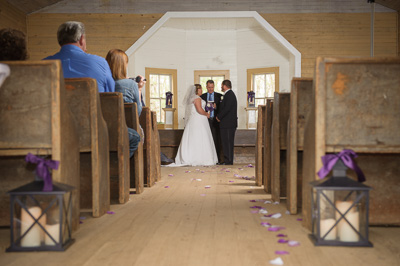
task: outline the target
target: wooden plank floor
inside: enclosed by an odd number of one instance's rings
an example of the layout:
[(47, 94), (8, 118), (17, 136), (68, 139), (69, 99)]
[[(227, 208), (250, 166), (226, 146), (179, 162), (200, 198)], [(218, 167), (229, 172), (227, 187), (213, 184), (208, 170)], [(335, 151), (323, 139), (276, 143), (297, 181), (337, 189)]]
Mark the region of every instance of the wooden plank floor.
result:
[[(162, 181), (139, 195), (131, 195), (129, 203), (122, 205), (113, 205), (112, 210), (116, 214), (108, 214), (100, 218), (92, 218), (86, 213), (80, 214), (85, 217), (78, 232), (73, 236), (76, 241), (66, 252), (4, 253), (9, 244), (9, 229), (0, 229), (0, 265), (172, 265), (230, 265), (270, 265), (269, 261), (278, 257), (274, 251), (281, 250), (289, 251), (290, 255), (280, 255), (285, 265), (353, 265), (400, 265), (400, 228), (379, 228), (375, 227), (370, 229), (370, 239), (374, 246), (370, 248), (314, 247), (308, 237), (308, 233), (297, 220), (301, 216), (285, 214), (285, 204), (275, 205), (248, 201), (255, 199), (269, 200), (270, 195), (265, 194), (261, 187), (254, 187), (254, 180), (244, 180), (233, 175), (254, 176), (254, 168), (236, 165), (227, 170), (222, 167), (200, 167), (162, 168)], [(251, 213), (253, 205), (260, 205), (266, 208), (269, 213), (282, 213), (282, 217), (277, 219), (261, 220), (262, 214)], [(301, 246), (290, 247), (286, 244), (278, 244), (278, 233), (288, 234), (288, 239), (299, 241)], [(268, 222), (287, 228), (279, 232), (270, 232), (265, 227), (261, 226), (260, 222)]]

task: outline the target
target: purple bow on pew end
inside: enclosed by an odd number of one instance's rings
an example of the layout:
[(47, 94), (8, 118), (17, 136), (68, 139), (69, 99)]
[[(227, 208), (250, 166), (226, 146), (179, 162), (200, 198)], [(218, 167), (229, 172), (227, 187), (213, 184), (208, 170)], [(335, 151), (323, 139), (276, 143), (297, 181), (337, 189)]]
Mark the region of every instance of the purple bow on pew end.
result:
[(352, 150), (348, 149), (344, 149), (338, 154), (328, 154), (324, 156), (322, 156), (323, 167), (319, 170), (318, 175), (321, 179), (328, 175), (338, 160), (341, 159), (344, 164), (345, 165), (356, 172), (358, 179), (359, 182), (363, 182), (366, 181), (365, 177), (362, 171), (357, 165), (354, 161), (353, 159), (357, 157), (357, 154)]
[(48, 168), (54, 169), (58, 169), (59, 165), (59, 161), (50, 160), (46, 160), (40, 157), (34, 155), (30, 153), (28, 153), (25, 159), (26, 162), (37, 164), (36, 170), (36, 174), (41, 178), (43, 179), (44, 183), (43, 191), (51, 191), (53, 190), (53, 186), (51, 174)]

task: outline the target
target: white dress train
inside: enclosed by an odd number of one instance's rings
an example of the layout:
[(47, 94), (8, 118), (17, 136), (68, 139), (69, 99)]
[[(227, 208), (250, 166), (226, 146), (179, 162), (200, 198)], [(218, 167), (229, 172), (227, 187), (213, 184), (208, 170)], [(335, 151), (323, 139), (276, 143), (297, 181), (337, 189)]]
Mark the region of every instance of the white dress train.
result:
[[(197, 166), (204, 166), (215, 165), (218, 161), (215, 147), (208, 120), (206, 116), (198, 114), (194, 104), (191, 105), (191, 114), (188, 122), (187, 120), (184, 131), (174, 164), (168, 166), (182, 166), (186, 165)], [(201, 99), (201, 104), (203, 109), (205, 108), (206, 102)]]

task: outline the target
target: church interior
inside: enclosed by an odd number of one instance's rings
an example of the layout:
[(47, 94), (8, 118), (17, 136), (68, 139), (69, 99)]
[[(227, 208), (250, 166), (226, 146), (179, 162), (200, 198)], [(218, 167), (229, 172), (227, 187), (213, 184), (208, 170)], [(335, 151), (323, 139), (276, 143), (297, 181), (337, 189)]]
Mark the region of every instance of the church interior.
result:
[[(0, 82), (0, 265), (351, 265), (399, 265), (400, 259), (400, 47), (400, 1), (396, 0), (245, 0), (85, 0), (0, 0), (0, 27), (20, 30), (26, 37), (28, 60), (0, 62), (11, 70)], [(184, 93), (195, 84), (200, 84), (205, 94), (208, 80), (215, 81), (215, 92), (222, 93), (223, 80), (230, 80), (237, 99), (238, 124), (234, 141), (234, 165), (168, 167), (164, 159), (175, 159), (185, 128)], [(57, 29), (65, 21), (79, 21), (85, 25), (86, 52), (104, 58), (111, 49), (121, 49), (128, 56), (127, 75), (133, 78), (141, 74), (148, 81), (142, 91), (144, 107), (139, 113), (136, 103), (124, 103), (121, 93), (98, 92), (96, 80), (88, 78), (64, 78), (60, 62), (43, 59), (58, 52)], [(30, 154), (60, 162), (56, 167), (45, 164), (54, 183), (53, 191), (47, 193), (27, 185), (34, 180), (40, 164), (27, 163)], [(136, 130), (143, 138), (133, 156), (129, 157), (127, 127)], [(32, 205), (42, 206), (37, 217), (34, 213)], [(39, 241), (37, 245), (28, 244), (34, 238)]]

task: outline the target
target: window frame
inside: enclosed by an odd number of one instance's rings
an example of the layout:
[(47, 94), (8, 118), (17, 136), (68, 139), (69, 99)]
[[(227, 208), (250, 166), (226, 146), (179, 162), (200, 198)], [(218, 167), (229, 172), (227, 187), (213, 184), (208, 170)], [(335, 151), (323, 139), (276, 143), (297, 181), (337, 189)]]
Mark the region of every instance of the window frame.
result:
[[(200, 76), (224, 76), (225, 78), (223, 79), (228, 80), (230, 79), (230, 71), (228, 70), (195, 70), (194, 73), (194, 84), (200, 84)], [(214, 90), (218, 92), (221, 91), (221, 88), (214, 88)]]
[[(267, 68), (263, 68), (247, 69), (247, 92), (252, 91), (253, 91), (253, 77), (254, 75), (267, 74), (275, 74), (275, 92), (279, 92), (279, 67), (269, 67)], [(246, 96), (246, 105), (248, 108), (247, 94)], [(269, 98), (267, 97), (263, 98), (265, 99), (265, 100)]]
[[(178, 114), (177, 93), (177, 69), (173, 69), (155, 68), (146, 67), (145, 70), (145, 78), (147, 79), (146, 88), (146, 96), (145, 100), (146, 106), (150, 107), (150, 75), (170, 75), (171, 77), (171, 92), (173, 93), (173, 97), (172, 108), (175, 108), (173, 129), (177, 129), (178, 127)], [(164, 129), (165, 127), (165, 120), (164, 122), (158, 123), (157, 127), (159, 128), (157, 129)], [(161, 107), (161, 112), (163, 112), (162, 108)]]

